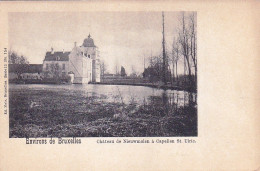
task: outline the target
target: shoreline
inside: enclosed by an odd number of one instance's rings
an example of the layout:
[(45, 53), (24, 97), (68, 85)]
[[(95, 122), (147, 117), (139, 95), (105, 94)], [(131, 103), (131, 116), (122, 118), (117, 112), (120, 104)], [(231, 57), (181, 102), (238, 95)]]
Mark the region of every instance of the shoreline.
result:
[(155, 88), (167, 90), (174, 90), (181, 91), (185, 91), (193, 93), (197, 93), (198, 92), (194, 89), (191, 89), (177, 86), (161, 85), (163, 86), (152, 84), (136, 83), (109, 83), (101, 82), (97, 82), (95, 83), (88, 83), (91, 84), (108, 85), (123, 85), (138, 86), (142, 86), (146, 87)]
[[(141, 86), (160, 89), (166, 90), (170, 90), (185, 91), (193, 93), (197, 93), (197, 90), (193, 88), (182, 87), (180, 86), (162, 85), (158, 85), (150, 83), (128, 83), (116, 82), (112, 83), (104, 82), (91, 82), (87, 84), (91, 84), (106, 85), (122, 85), (137, 86)], [(63, 85), (67, 85), (70, 83), (65, 83), (51, 82), (53, 81), (48, 82), (36, 81), (27, 81), (23, 82), (9, 82), (9, 84), (43, 84), (49, 85), (51, 84), (56, 85), (58, 84)]]

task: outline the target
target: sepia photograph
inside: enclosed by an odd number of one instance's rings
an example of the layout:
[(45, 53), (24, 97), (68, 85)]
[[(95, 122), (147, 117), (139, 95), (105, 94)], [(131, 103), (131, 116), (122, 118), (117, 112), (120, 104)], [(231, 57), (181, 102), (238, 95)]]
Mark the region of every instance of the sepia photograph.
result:
[(12, 1), (0, 1), (0, 38), (0, 90), (1, 94), (0, 107), (0, 169), (5, 171), (22, 170), (114, 170), (118, 171), (139, 170), (159, 171), (178, 170), (212, 170), (255, 171), (259, 170), (260, 157), (259, 144), (260, 139), (259, 128), (260, 115), (258, 107), (260, 103), (259, 50), (260, 26), (259, 13), (260, 1), (230, 1), (131, 1), (125, 0), (71, 1), (48, 0), (42, 1)]
[(8, 57), (9, 105), (9, 138), (70, 137), (198, 137), (197, 76), (197, 12), (154, 11), (146, 12), (141, 12), (8, 12), (8, 41), (9, 46)]

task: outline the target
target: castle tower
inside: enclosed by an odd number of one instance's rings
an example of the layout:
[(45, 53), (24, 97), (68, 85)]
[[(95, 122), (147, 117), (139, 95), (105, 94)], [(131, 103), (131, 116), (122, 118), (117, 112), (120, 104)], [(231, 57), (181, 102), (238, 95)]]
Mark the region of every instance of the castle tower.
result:
[(94, 40), (92, 39), (90, 34), (89, 33), (88, 38), (84, 39), (83, 43), (81, 47), (83, 52), (84, 52), (85, 56), (86, 56), (91, 59), (92, 59), (92, 82), (100, 82), (100, 63), (98, 57), (98, 52), (97, 47), (94, 43)]
[(70, 71), (74, 74), (74, 82), (72, 83), (83, 83), (96, 82), (100, 82), (100, 63), (99, 61), (97, 48), (94, 43), (94, 42), (89, 33), (88, 38), (84, 39), (83, 43), (81, 46), (77, 46), (77, 44), (75, 43), (69, 58), (69, 67)]

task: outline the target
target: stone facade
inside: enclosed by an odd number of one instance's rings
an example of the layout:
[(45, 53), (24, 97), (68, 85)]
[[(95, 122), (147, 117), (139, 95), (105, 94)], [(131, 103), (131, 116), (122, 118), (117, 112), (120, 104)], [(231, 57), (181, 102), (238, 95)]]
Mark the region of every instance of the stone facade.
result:
[(80, 47), (74, 47), (72, 51), (69, 56), (69, 72), (72, 72), (74, 75), (74, 79), (73, 83), (84, 83), (93, 82), (92, 77), (92, 59), (89, 58), (85, 56)]
[(45, 76), (53, 78), (55, 77), (62, 78), (70, 76), (70, 78), (73, 73), (73, 79), (72, 83), (78, 83), (80, 84), (92, 82), (100, 82), (100, 63), (98, 51), (91, 36), (90, 35), (86, 38), (81, 46), (77, 46), (76, 41), (74, 47), (71, 52), (54, 52), (52, 48), (52, 52), (47, 52), (43, 64), (43, 71), (45, 74)]
[(43, 64), (43, 74), (45, 77), (52, 78), (66, 78), (67, 74), (68, 74), (69, 66), (69, 62), (67, 61), (44, 61)]

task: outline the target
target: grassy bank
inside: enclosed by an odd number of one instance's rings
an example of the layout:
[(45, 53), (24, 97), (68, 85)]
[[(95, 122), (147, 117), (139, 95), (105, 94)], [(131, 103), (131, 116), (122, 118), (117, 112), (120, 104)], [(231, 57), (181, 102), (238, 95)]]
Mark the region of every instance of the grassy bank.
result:
[(43, 90), (37, 90), (29, 89), (25, 91), (17, 90), (10, 90), (10, 103), (10, 137), (112, 137), (123, 137), (127, 136), (131, 137), (162, 136), (197, 136), (197, 110), (193, 105), (177, 108), (177, 106), (168, 102), (168, 100), (162, 97), (153, 97), (139, 105), (134, 101), (129, 104), (114, 102), (107, 102), (105, 96), (86, 96), (83, 92), (77, 91), (55, 90), (57, 91)]

